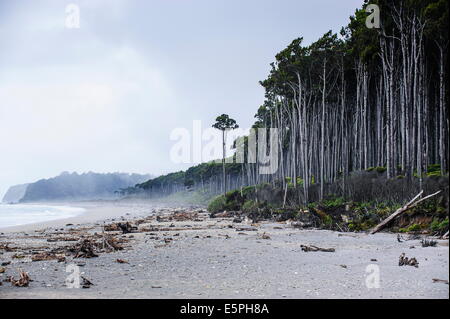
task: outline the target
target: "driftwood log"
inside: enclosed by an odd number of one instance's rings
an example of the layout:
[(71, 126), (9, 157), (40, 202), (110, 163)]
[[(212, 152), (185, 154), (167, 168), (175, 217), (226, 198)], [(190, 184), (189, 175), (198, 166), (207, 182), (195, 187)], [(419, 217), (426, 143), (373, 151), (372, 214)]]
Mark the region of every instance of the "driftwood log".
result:
[(300, 245), (302, 251), (306, 252), (310, 252), (310, 251), (314, 252), (318, 251), (325, 252), (335, 252), (335, 249), (333, 248), (322, 248), (312, 245)]
[(400, 215), (424, 201), (440, 193), (441, 191), (428, 195), (420, 199), (418, 199), (422, 196), (423, 192), (423, 189), (419, 194), (415, 196), (412, 200), (402, 207), (395, 211), (395, 212), (385, 219), (371, 230), (370, 234), (374, 234), (382, 229), (389, 223)]

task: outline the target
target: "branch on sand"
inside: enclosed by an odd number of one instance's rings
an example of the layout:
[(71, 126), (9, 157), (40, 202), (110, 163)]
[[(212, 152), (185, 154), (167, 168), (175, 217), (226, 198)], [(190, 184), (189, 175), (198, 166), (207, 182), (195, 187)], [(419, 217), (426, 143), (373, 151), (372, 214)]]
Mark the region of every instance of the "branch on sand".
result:
[(423, 192), (423, 189), (419, 194), (415, 196), (412, 200), (402, 207), (395, 211), (395, 212), (385, 219), (371, 230), (370, 234), (374, 234), (382, 229), (389, 223), (400, 215), (424, 201), (440, 193), (441, 191), (431, 194), (420, 199), (418, 199), (422, 196)]
[(31, 279), (28, 274), (28, 273), (23, 271), (20, 269), (18, 269), (20, 278), (17, 280), (14, 279), (14, 277), (10, 277), (10, 281), (12, 285), (12, 286), (21, 287), (26, 287), (28, 286)]
[(300, 245), (302, 251), (307, 252), (313, 251), (314, 252), (318, 251), (325, 252), (335, 252), (335, 249), (333, 248), (322, 248), (312, 245), (308, 246), (304, 245)]

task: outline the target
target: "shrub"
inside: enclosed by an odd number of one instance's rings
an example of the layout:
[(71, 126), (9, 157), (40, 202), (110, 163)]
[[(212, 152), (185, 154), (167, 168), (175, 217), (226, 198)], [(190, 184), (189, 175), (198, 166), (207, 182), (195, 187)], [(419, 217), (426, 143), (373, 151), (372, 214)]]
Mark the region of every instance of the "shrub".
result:
[(448, 217), (442, 221), (437, 220), (439, 219), (434, 219), (430, 225), (430, 227), (431, 231), (438, 232), (442, 232), (448, 229), (449, 225), (449, 221)]
[(247, 200), (242, 207), (242, 211), (245, 213), (249, 213), (254, 212), (257, 208), (258, 207), (257, 204), (253, 201), (251, 200)]
[(340, 206), (344, 205), (345, 202), (343, 198), (341, 197), (336, 197), (336, 198), (325, 200), (322, 203), (323, 206), (328, 209), (336, 207), (340, 207)]
[(375, 168), (375, 170), (379, 173), (383, 173), (388, 169), (385, 167), (379, 167), (381, 166)]
[(210, 213), (217, 213), (225, 210), (226, 204), (225, 198), (224, 195), (221, 195), (216, 197), (209, 203), (208, 208), (207, 208)]
[(421, 226), (418, 224), (413, 224), (408, 227), (406, 228), (400, 228), (399, 232), (414, 232), (419, 231), (421, 230)]

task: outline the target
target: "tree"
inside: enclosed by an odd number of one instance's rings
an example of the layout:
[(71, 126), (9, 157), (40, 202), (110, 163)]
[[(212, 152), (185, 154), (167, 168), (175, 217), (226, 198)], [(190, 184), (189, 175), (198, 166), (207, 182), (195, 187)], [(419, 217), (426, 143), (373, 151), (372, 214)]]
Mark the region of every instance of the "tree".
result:
[(235, 120), (231, 118), (226, 114), (222, 114), (216, 118), (216, 122), (212, 125), (212, 127), (222, 131), (223, 151), (222, 162), (223, 172), (223, 189), (224, 195), (226, 192), (226, 184), (225, 163), (225, 139), (226, 131), (229, 130), (237, 129), (239, 127)]

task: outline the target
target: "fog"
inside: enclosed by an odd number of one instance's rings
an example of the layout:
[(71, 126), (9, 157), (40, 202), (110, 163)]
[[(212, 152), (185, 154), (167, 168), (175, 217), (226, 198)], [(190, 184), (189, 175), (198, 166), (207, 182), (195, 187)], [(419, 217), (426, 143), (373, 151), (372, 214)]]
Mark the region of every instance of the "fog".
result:
[(63, 171), (123, 172), (159, 174), (188, 168), (191, 163), (174, 163), (170, 158), (170, 150), (174, 143), (169, 136), (175, 128), (192, 129), (193, 120), (200, 120), (204, 128), (210, 127), (217, 115), (225, 113), (236, 119), (242, 129), (253, 125), (253, 116), (264, 99), (264, 91), (257, 82), (265, 78), (275, 55), (295, 38), (303, 35), (307, 44), (318, 38), (331, 27), (336, 32), (347, 23), (349, 17), (360, 4), (360, 0), (343, 1), (327, 0), (309, 1), (287, 0), (218, 1), (202, 0), (145, 1), (93, 0), (73, 1), (80, 9), (80, 28), (66, 28), (66, 2), (43, 0), (34, 1), (0, 1), (0, 135), (0, 199), (10, 185), (26, 183), (58, 175)]

